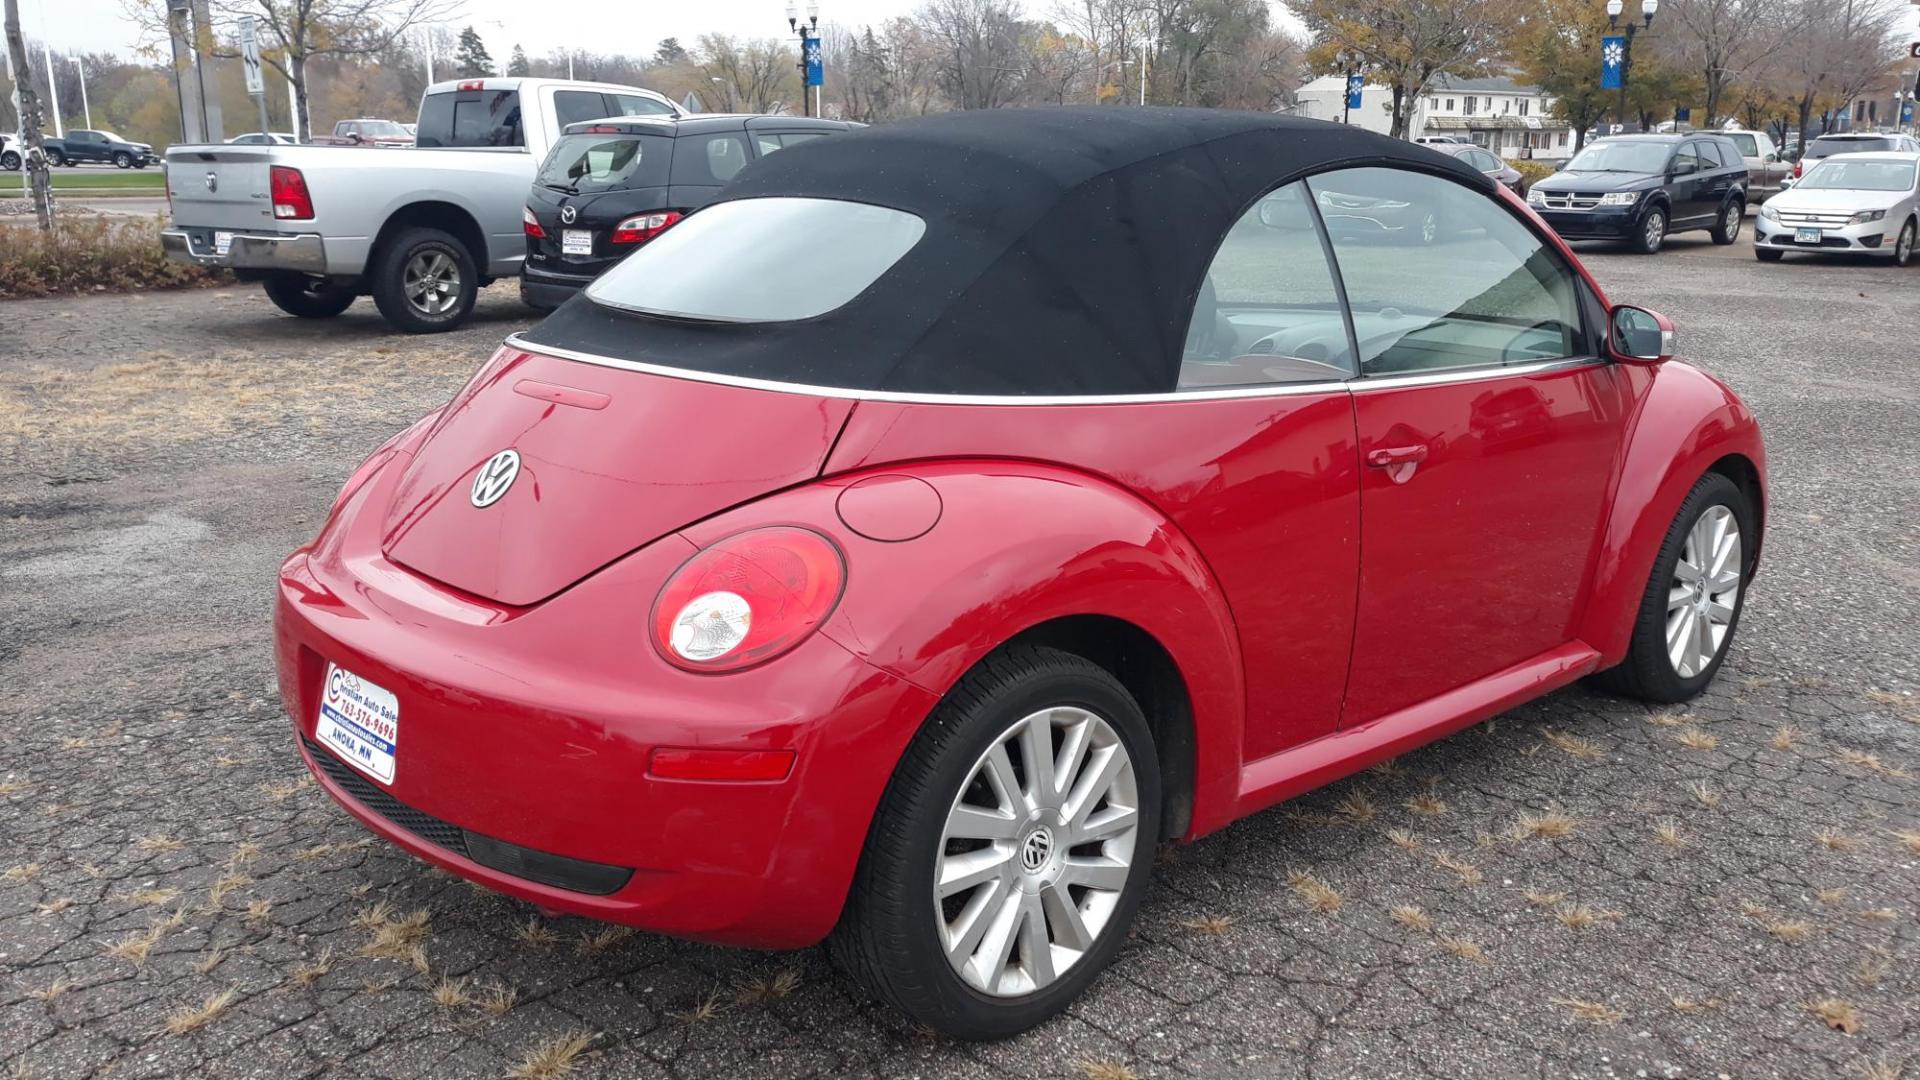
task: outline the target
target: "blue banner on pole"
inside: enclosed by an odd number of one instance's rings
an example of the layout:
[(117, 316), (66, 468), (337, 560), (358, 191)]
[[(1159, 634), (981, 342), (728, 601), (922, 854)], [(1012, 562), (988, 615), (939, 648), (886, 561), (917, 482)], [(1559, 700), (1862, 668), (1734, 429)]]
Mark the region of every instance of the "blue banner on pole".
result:
[(1352, 109), (1357, 109), (1361, 107), (1363, 102), (1364, 76), (1359, 74), (1352, 74), (1347, 77), (1347, 108)]
[(1902, 125), (1909, 125), (1913, 123), (1914, 117), (1914, 102), (1910, 101), (1903, 101), (1901, 106), (1899, 123)]
[(810, 87), (823, 85), (823, 58), (820, 38), (814, 37), (806, 40), (804, 48), (805, 72), (805, 85)]
[(1603, 89), (1619, 89), (1623, 85), (1625, 60), (1627, 47), (1625, 35), (1607, 35), (1602, 38), (1602, 81), (1601, 85)]
[(1691, 113), (1690, 107), (1677, 107), (1675, 115), (1675, 119), (1677, 123), (1690, 123)]

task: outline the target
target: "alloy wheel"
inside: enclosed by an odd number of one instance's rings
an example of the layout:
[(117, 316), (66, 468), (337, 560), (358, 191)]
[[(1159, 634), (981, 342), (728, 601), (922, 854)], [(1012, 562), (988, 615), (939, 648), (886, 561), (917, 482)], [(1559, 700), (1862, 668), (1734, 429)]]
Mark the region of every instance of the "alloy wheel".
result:
[(1741, 208), (1738, 203), (1730, 205), (1724, 215), (1723, 233), (1736, 241), (1743, 223)]
[(1670, 584), (1667, 612), (1666, 639), (1668, 658), (1676, 673), (1683, 678), (1695, 678), (1705, 672), (1719, 654), (1729, 634), (1739, 598), (1743, 552), (1739, 524), (1730, 507), (1716, 504), (1708, 507), (1690, 529)]
[(1665, 225), (1665, 218), (1661, 215), (1656, 213), (1649, 215), (1644, 226), (1644, 246), (1650, 251), (1658, 249), (1664, 239)]
[(936, 858), (933, 890), (938, 941), (953, 969), (971, 988), (997, 998), (1032, 994), (1059, 979), (1090, 950), (1111, 921), (1126, 888), (1139, 839), (1138, 783), (1127, 748), (1109, 721), (1084, 708), (1063, 706), (1036, 711), (1007, 727), (976, 760), (949, 811)]
[(1895, 255), (1896, 263), (1904, 266), (1909, 261), (1912, 252), (1915, 234), (1915, 227), (1910, 221), (1903, 227), (1896, 240)]
[(438, 250), (426, 250), (417, 254), (407, 263), (404, 273), (404, 291), (409, 304), (423, 314), (436, 317), (446, 314), (458, 304), (461, 284), (458, 265), (450, 255)]

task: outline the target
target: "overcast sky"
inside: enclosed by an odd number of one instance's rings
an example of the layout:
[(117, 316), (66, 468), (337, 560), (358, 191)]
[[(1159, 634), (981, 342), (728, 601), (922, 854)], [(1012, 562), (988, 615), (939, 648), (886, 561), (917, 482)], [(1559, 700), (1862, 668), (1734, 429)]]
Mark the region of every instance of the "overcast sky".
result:
[[(519, 0), (467, 0), (464, 16), (449, 23), (454, 30), (470, 22), (484, 38), (492, 55), (503, 62), (516, 42), (536, 56), (566, 45), (604, 53), (648, 54), (659, 40), (673, 35), (689, 45), (702, 33), (717, 32), (753, 37), (786, 35), (785, 0), (558, 0), (542, 3)], [(132, 51), (139, 32), (123, 13), (121, 0), (20, 0), (24, 33), (63, 49)], [(920, 0), (822, 0), (821, 19), (856, 26), (914, 10)], [(1028, 7), (1044, 11), (1047, 0), (1028, 0)]]

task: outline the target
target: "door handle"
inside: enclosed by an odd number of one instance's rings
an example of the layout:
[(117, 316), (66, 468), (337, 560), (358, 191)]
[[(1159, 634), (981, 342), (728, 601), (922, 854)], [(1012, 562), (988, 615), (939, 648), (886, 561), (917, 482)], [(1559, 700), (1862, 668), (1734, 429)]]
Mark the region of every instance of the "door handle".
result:
[(1428, 455), (1428, 447), (1424, 444), (1374, 449), (1365, 456), (1368, 466), (1385, 470), (1388, 477), (1394, 484), (1403, 484), (1411, 479), (1418, 466)]

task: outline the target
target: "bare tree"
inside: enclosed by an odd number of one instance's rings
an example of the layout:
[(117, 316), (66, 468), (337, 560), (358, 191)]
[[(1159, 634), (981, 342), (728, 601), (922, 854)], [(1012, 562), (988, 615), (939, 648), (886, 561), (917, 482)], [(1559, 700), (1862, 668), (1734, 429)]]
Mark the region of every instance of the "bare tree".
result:
[(1779, 48), (1798, 47), (1798, 37), (1808, 26), (1808, 16), (1832, 15), (1836, 6), (1864, 0), (1834, 0), (1783, 7), (1780, 0), (1669, 0), (1659, 8), (1654, 41), (1676, 66), (1684, 67), (1700, 78), (1703, 88), (1703, 116), (1697, 122), (1703, 127), (1712, 127), (1721, 113), (1723, 99), (1732, 83)]
[(797, 56), (784, 42), (777, 39), (756, 39), (743, 42), (725, 34), (708, 34), (700, 37), (694, 54), (700, 70), (723, 99), (722, 111), (772, 112), (786, 101), (799, 98)]
[[(263, 62), (293, 82), (296, 105), (293, 131), (301, 140), (307, 138), (310, 94), (306, 67), (317, 57), (371, 57), (387, 51), (415, 25), (449, 19), (461, 11), (464, 0), (212, 0), (212, 20), (229, 43), (236, 40), (239, 19), (253, 17), (258, 26)], [(124, 0), (128, 12), (147, 33), (165, 33), (166, 0)], [(215, 57), (238, 57), (237, 45), (214, 49)]]
[(1025, 29), (1013, 0), (932, 0), (917, 12), (915, 18), (939, 56), (937, 77), (948, 98), (960, 109), (996, 108), (1015, 102), (1024, 72), (1021, 38)]
[(27, 51), (20, 21), (18, 0), (4, 0), (4, 32), (14, 86), (12, 105), (18, 118), (22, 145), (19, 149), (26, 185), (30, 191), (38, 225), (44, 231), (51, 231), (53, 222), (53, 204), (50, 173), (43, 150), (39, 100), (28, 73)]

